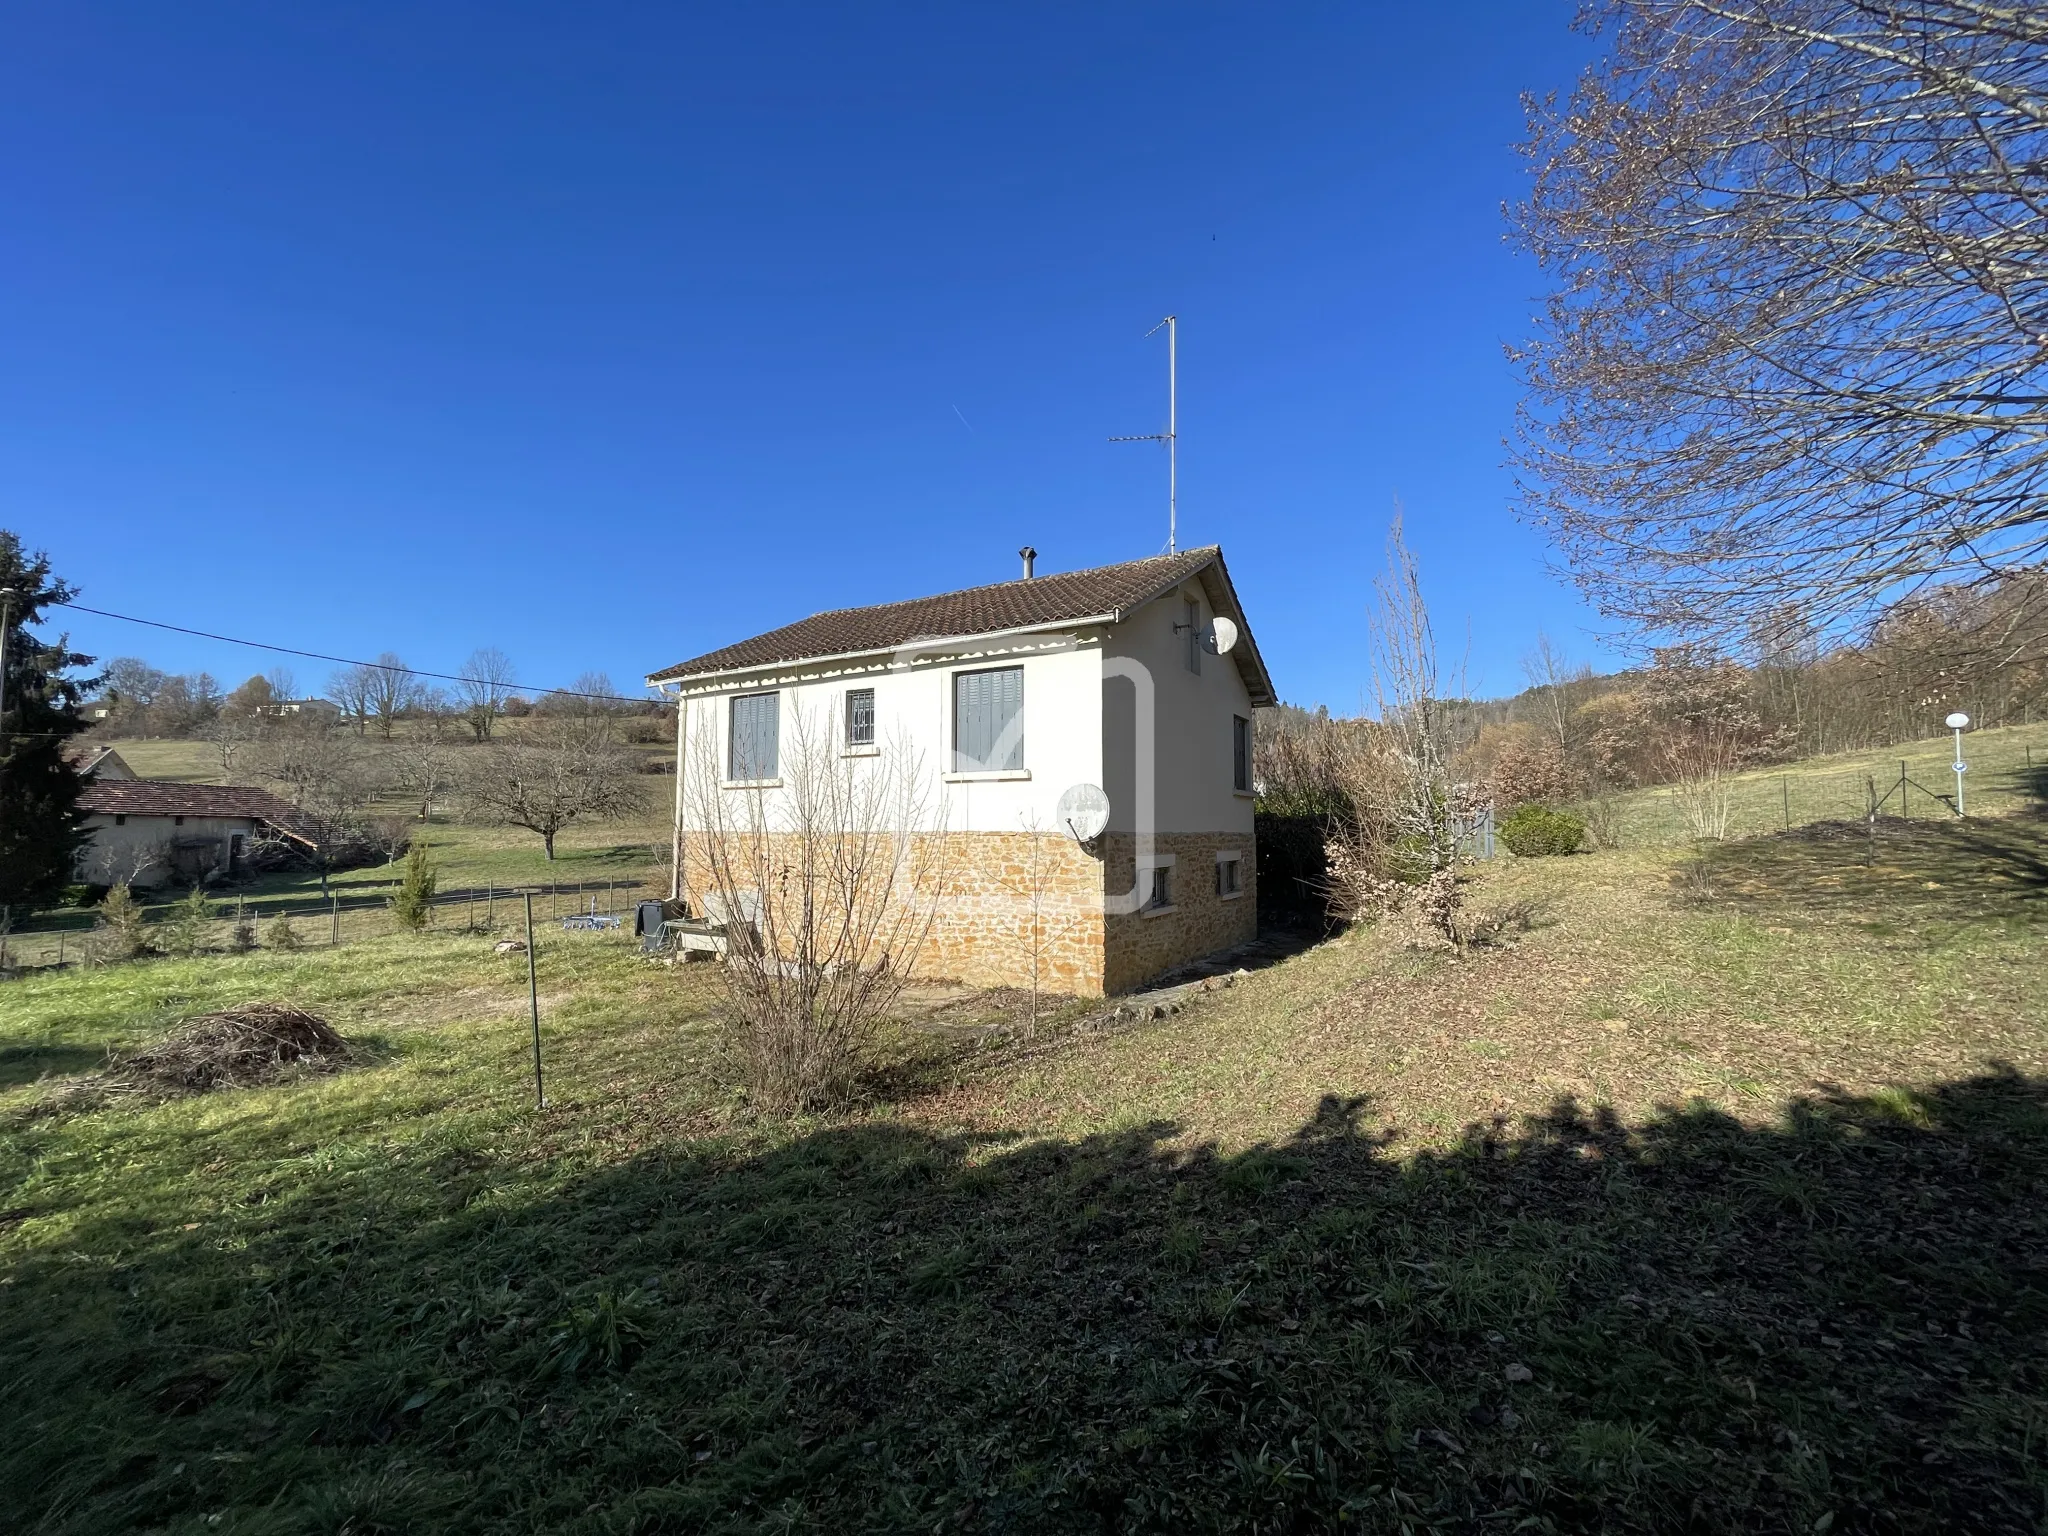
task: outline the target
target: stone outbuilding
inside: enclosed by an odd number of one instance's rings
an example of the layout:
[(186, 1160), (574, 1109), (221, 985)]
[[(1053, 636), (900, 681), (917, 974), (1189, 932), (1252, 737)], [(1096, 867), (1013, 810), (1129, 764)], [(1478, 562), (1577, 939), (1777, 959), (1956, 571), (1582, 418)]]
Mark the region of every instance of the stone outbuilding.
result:
[(676, 896), (703, 910), (702, 796), (759, 796), (766, 821), (787, 817), (790, 743), (829, 735), (840, 758), (896, 752), (928, 774), (949, 849), (949, 882), (920, 971), (983, 986), (1029, 983), (1083, 996), (1126, 991), (1175, 966), (1252, 939), (1257, 933), (1251, 718), (1276, 695), (1218, 547), (1210, 547), (1099, 568), (1037, 576), (1027, 549), (1022, 579), (902, 602), (826, 612), (652, 673), (646, 681), (677, 697)]
[(259, 838), (282, 838), (310, 850), (318, 846), (316, 833), (287, 801), (259, 788), (95, 776), (79, 797), (90, 839), (75, 863), (78, 880), (93, 884), (125, 883), (145, 889), (174, 882), (200, 883), (239, 876)]

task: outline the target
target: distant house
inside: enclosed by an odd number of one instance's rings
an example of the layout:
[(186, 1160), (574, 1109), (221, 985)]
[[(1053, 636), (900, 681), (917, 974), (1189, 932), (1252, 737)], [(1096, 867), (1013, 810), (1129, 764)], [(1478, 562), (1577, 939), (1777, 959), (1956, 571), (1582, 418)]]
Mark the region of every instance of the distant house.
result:
[(69, 745), (63, 753), (84, 779), (109, 781), (122, 780), (134, 780), (137, 776), (115, 748), (78, 745)]
[(273, 717), (314, 716), (329, 720), (339, 719), (342, 713), (340, 707), (331, 701), (320, 698), (277, 701), (257, 706), (256, 714)]
[(1023, 579), (913, 600), (823, 613), (650, 674), (647, 682), (678, 695), (677, 892), (702, 911), (706, 889), (699, 818), (706, 796), (759, 796), (771, 823), (787, 814), (785, 772), (800, 713), (805, 738), (829, 729), (834, 754), (855, 763), (901, 740), (931, 772), (955, 871), (920, 969), (982, 985), (1040, 984), (1077, 995), (1123, 992), (1172, 967), (1255, 937), (1252, 713), (1276, 696), (1217, 547), (1091, 569), (1036, 577), (1028, 550)]
[(290, 804), (262, 789), (129, 778), (93, 778), (80, 796), (90, 840), (75, 862), (79, 881), (152, 887), (176, 881), (200, 883), (242, 874), (246, 856), (260, 837), (281, 837), (311, 849), (318, 847), (317, 834)]

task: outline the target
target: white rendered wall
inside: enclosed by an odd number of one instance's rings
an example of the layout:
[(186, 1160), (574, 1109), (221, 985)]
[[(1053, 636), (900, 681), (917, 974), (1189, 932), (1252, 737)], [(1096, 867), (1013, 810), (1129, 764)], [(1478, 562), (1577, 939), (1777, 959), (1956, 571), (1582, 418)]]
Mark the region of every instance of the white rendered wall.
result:
[[(771, 825), (785, 822), (787, 780), (796, 747), (799, 715), (822, 732), (837, 762), (843, 753), (857, 765), (862, 754), (844, 747), (845, 694), (852, 688), (874, 689), (876, 747), (916, 759), (947, 830), (1015, 833), (1036, 826), (1056, 831), (1055, 807), (1063, 791), (1077, 782), (1101, 783), (1101, 648), (1098, 635), (1088, 633), (949, 643), (945, 651), (922, 651), (870, 662), (806, 664), (751, 674), (745, 682), (722, 678), (715, 687), (685, 688), (679, 718), (680, 817), (685, 830), (702, 830), (701, 797), (712, 774), (722, 782), (727, 765), (731, 697), (772, 690), (781, 694), (779, 759), (786, 786), (757, 789), (720, 788), (721, 796), (762, 795)], [(1020, 776), (959, 775), (952, 771), (953, 674), (1011, 664), (1023, 667), (1024, 765)]]
[(1136, 611), (1109, 632), (1104, 651), (1103, 723), (1104, 782), (1112, 802), (1111, 830), (1135, 832), (1135, 731), (1142, 728), (1144, 683), (1131, 684), (1122, 673), (1134, 664), (1149, 676), (1152, 696), (1154, 767), (1154, 832), (1240, 832), (1249, 838), (1253, 828), (1253, 798), (1234, 790), (1232, 717), (1252, 718), (1251, 698), (1233, 657), (1200, 652), (1200, 674), (1187, 670), (1187, 632), (1173, 627), (1185, 621), (1184, 598), (1197, 601), (1197, 623), (1206, 626), (1216, 615), (1198, 580), (1190, 579), (1182, 588)]

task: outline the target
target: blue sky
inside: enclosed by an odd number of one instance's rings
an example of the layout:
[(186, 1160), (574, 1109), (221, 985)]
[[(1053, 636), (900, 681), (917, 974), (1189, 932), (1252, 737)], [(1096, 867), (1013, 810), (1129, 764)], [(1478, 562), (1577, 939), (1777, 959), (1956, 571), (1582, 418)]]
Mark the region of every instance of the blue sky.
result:
[[(350, 656), (395, 650), (416, 667), (453, 671), (476, 645), (501, 645), (535, 685), (602, 668), (618, 681), (814, 611), (1009, 578), (1027, 540), (1049, 571), (1153, 554), (1166, 539), (1162, 453), (1105, 439), (1164, 426), (1164, 338), (1139, 339), (1168, 310), (1180, 315), (1182, 543), (1221, 542), (1282, 696), (1355, 710), (1363, 692), (1362, 607), (1399, 497), (1445, 642), (1481, 691), (1511, 691), (1538, 625), (1595, 662), (1594, 619), (1546, 569), (1542, 540), (1512, 518), (1503, 454), (1518, 389), (1501, 346), (1526, 332), (1540, 276), (1501, 242), (1500, 202), (1520, 194), (1521, 90), (1567, 89), (1588, 45), (1569, 31), (1570, 0), (1452, 6), (53, 6), (12, 9), (0, 76), (0, 522), (49, 552), (94, 606)], [(82, 646), (239, 681), (270, 658), (80, 616)]]

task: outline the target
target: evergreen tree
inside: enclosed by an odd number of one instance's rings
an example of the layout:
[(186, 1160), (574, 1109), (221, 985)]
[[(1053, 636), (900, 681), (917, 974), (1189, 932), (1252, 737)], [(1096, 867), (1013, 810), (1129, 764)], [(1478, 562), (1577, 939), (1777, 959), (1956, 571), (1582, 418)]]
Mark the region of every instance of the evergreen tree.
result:
[(430, 915), (430, 905), (436, 889), (437, 876), (429, 860), (424, 842), (414, 841), (409, 849), (404, 863), (399, 891), (391, 898), (390, 905), (397, 922), (404, 928), (418, 930), (424, 928)]
[(0, 590), (13, 589), (14, 597), (0, 600), (9, 611), (3, 702), (0, 712), (0, 930), (18, 911), (56, 904), (73, 876), (74, 859), (86, 840), (78, 799), (85, 782), (63, 753), (64, 739), (87, 728), (79, 707), (88, 680), (68, 675), (93, 659), (69, 651), (66, 635), (49, 644), (33, 633), (47, 606), (68, 601), (76, 590), (53, 578), (46, 555), (26, 555), (18, 535), (0, 528)]

